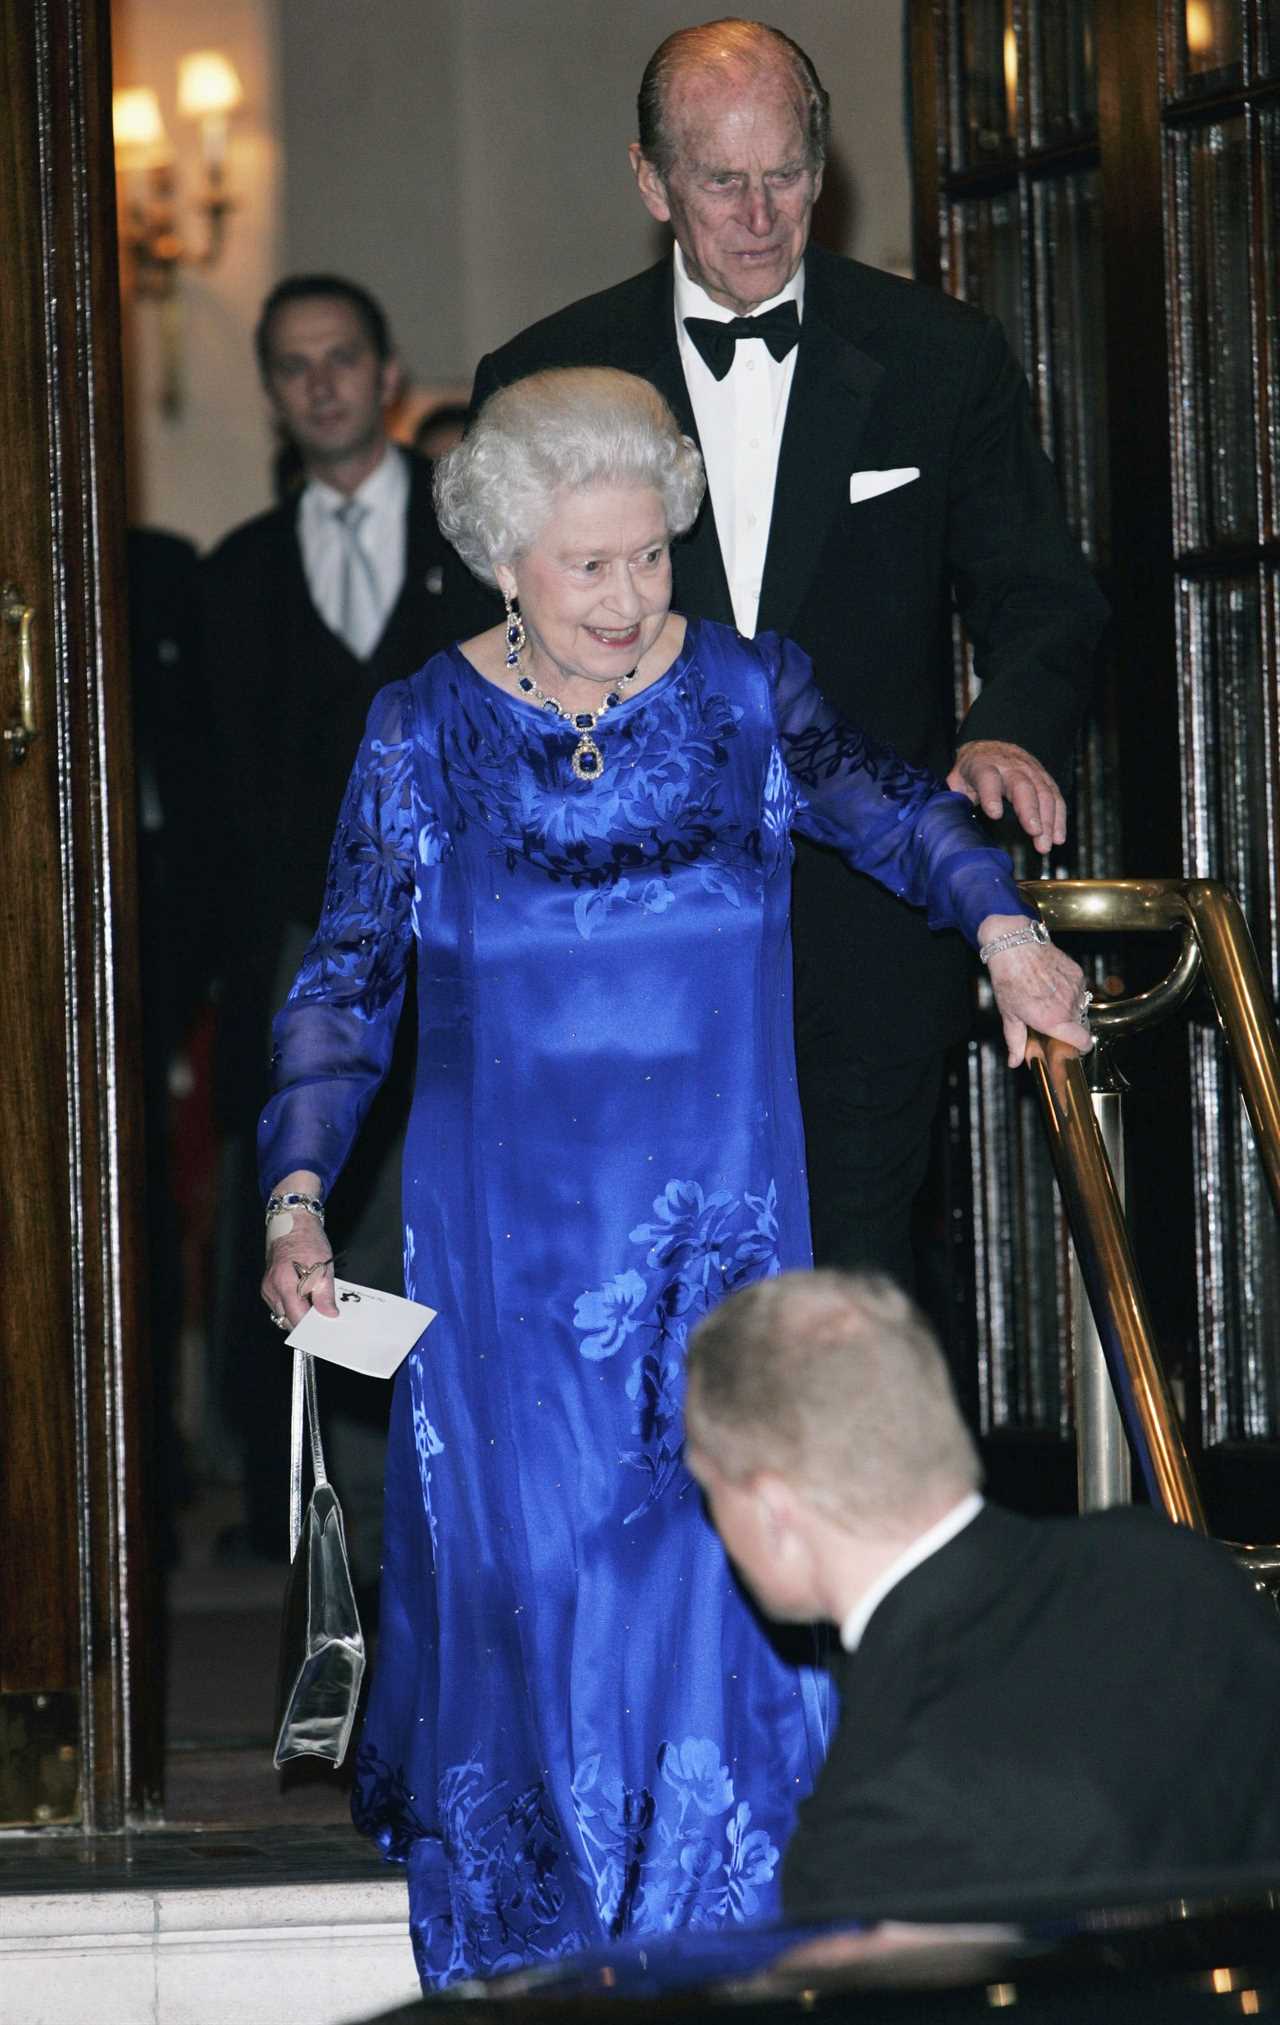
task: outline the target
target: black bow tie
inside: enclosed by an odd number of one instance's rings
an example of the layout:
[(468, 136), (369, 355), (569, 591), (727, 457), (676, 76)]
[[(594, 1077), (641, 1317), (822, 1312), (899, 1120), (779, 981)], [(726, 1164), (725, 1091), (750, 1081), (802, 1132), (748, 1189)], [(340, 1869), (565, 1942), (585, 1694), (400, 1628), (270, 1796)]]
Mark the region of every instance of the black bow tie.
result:
[(737, 317), (727, 322), (695, 317), (684, 318), (684, 327), (715, 378), (721, 380), (727, 376), (733, 363), (736, 343), (742, 339), (760, 339), (766, 343), (774, 359), (780, 362), (798, 342), (799, 320), (795, 300), (788, 300), (755, 317)]

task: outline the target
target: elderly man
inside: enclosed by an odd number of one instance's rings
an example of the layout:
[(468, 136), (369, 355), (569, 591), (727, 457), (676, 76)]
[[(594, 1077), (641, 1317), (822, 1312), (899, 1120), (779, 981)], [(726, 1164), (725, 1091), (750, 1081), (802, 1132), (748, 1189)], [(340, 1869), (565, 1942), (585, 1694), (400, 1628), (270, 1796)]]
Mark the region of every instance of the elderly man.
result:
[(1026, 1519), (982, 1502), (978, 1461), (936, 1343), (914, 1306), (882, 1276), (820, 1272), (765, 1280), (722, 1303), (693, 1334), (689, 1359), (686, 1456), (737, 1570), (768, 1614), (791, 1623), (827, 1618), (839, 1627), (840, 1727), (784, 1860), (783, 1906), (797, 1922), (888, 1915), (1003, 1914), (1031, 1901), (1099, 1899), (1268, 1864), (1280, 1878), (1280, 1625), (1221, 1547), (1131, 1507), (1070, 1521)]
[[(1032, 432), (1026, 383), (994, 321), (946, 297), (822, 251), (808, 240), (828, 140), (828, 101), (808, 56), (783, 34), (734, 18), (676, 32), (660, 46), (644, 72), (632, 164), (645, 207), (674, 230), (674, 258), (534, 326), (480, 362), (473, 400), (536, 368), (607, 363), (651, 378), (702, 446), (710, 494), (696, 528), (674, 553), (677, 610), (793, 638), (812, 656), (823, 691), (849, 718), (950, 779), (995, 817), (1006, 799), (1040, 851), (1065, 838), (1064, 779), (1105, 610), (1061, 517), (1052, 476)], [(797, 1045), (818, 1261), (877, 1265), (911, 1281), (910, 1210), (925, 1170), (945, 1048), (967, 1031), (970, 969), (958, 936), (933, 937), (923, 920), (817, 847), (800, 845), (796, 871)], [(956, 734), (950, 669), (953, 598), (973, 637), (983, 689)], [(496, 613), (454, 581), (452, 607), (458, 633), (492, 623)]]

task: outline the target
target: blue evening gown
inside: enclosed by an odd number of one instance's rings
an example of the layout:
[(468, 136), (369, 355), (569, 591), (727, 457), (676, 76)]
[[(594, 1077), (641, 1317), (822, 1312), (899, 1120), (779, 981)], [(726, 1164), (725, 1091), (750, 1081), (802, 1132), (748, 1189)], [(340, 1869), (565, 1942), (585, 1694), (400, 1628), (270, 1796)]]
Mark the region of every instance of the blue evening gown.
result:
[(408, 1867), (412, 1933), (425, 1988), (560, 1955), (606, 1938), (754, 1920), (776, 1912), (779, 1856), (823, 1755), (831, 1718), (825, 1673), (781, 1656), (736, 1583), (681, 1458), (682, 1359), (690, 1326), (732, 1288), (810, 1261), (803, 1150), (793, 1059), (788, 911), (792, 828), (829, 844), (947, 927), (1023, 910), (1003, 854), (983, 846), (968, 804), (834, 716), (795, 646), (693, 621), (671, 670), (602, 719), (603, 775), (580, 783), (569, 768), (576, 734), (545, 711), (496, 689), (454, 648), (376, 698), (339, 820), (320, 927), (276, 1026), (277, 1086), (259, 1133), (264, 1184), (303, 1168), (333, 1182), (387, 1061), (415, 942), (420, 1030), (403, 1199), (407, 1290), (440, 1314), (395, 1381), (389, 1450), (379, 1653), (355, 1776), (356, 1824)]

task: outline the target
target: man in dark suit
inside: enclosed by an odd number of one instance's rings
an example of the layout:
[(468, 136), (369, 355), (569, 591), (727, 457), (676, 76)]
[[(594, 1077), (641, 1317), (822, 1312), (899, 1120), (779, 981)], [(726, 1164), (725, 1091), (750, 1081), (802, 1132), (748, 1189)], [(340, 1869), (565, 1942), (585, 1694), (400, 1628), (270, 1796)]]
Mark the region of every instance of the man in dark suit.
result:
[(175, 1507), (190, 1491), (175, 1416), (176, 1377), (184, 1306), (183, 1231), (171, 1154), (171, 1076), (189, 1031), (207, 999), (211, 832), (216, 813), (201, 751), (191, 749), (190, 698), (199, 681), (198, 560), (194, 545), (181, 536), (150, 527), (130, 527), (127, 533), (128, 620), (137, 803), (137, 862), (143, 1103), (148, 1259), (147, 1294), (152, 1377), (151, 1474), (157, 1531), (166, 1565), (176, 1556)]
[[(262, 1349), (264, 1321), (253, 1265), (261, 1237), (253, 1158), (256, 1117), (268, 1093), (271, 1017), (283, 1000), (318, 916), (330, 843), (371, 698), (385, 683), (411, 674), (445, 642), (442, 590), (445, 547), (433, 514), (431, 464), (388, 440), (386, 421), (401, 380), (384, 313), (367, 291), (339, 277), (305, 274), (278, 283), (264, 304), (255, 338), (263, 383), (280, 429), (300, 457), (302, 485), (284, 503), (231, 531), (203, 566), (203, 659), (220, 779), (222, 910), (218, 1068), (220, 1110), (234, 1171), (225, 1189), (243, 1205), (240, 1226), (221, 1246), (238, 1295), (224, 1303), (219, 1325), (231, 1412), (246, 1442), (250, 1544), (257, 1552), (278, 1551), (283, 1535), (282, 1471), (287, 1439), (287, 1360)], [(399, 1151), (411, 1077), (410, 1049), (402, 1047), (331, 1207), (329, 1223), (348, 1278), (398, 1289), (402, 1280)]]
[(1000, 1916), (1033, 1905), (1114, 1898), (1267, 1867), (1280, 1879), (1280, 1624), (1223, 1548), (1147, 1512), (1126, 1508), (1069, 1520), (1031, 1520), (982, 1502), (979, 1464), (938, 1348), (922, 1316), (884, 1276), (821, 1272), (770, 1279), (731, 1297), (696, 1330), (690, 1343), (685, 1452), (729, 1553), (763, 1609), (783, 1622), (832, 1621), (839, 1627), (839, 1729), (784, 1859), (783, 1904), (791, 1920)]
[[(1065, 839), (1064, 779), (1088, 689), (1105, 609), (1064, 523), (1051, 473), (1033, 433), (1026, 382), (993, 320), (940, 294), (832, 255), (807, 242), (827, 144), (829, 103), (808, 57), (787, 38), (756, 23), (730, 20), (678, 32), (658, 48), (643, 77), (632, 162), (643, 203), (675, 231), (675, 258), (537, 324), (480, 362), (473, 401), (533, 369), (602, 363), (639, 373), (659, 387), (705, 454), (710, 490), (699, 523), (674, 552), (674, 605), (684, 613), (790, 635), (812, 655), (821, 688), (854, 721), (945, 776), (995, 818), (1007, 800), (1040, 851)], [(945, 1049), (968, 1030), (971, 968), (959, 936), (933, 936), (921, 917), (820, 849), (800, 843), (794, 884), (798, 1058), (818, 1262), (878, 1265), (911, 1282), (910, 1209), (924, 1174)], [(951, 643), (953, 597), (973, 638), (982, 690), (956, 733)], [(453, 568), (449, 577), (452, 630), (462, 635), (493, 623), (498, 611)]]

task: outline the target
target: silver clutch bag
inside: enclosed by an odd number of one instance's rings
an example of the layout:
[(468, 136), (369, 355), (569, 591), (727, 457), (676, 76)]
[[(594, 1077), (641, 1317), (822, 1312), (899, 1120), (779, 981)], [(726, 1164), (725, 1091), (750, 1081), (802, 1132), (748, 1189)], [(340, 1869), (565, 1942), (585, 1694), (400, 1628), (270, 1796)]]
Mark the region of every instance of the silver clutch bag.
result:
[[(290, 1493), (290, 1567), (284, 1606), (274, 1762), (277, 1767), (298, 1756), (318, 1756), (339, 1766), (348, 1747), (366, 1661), (365, 1649), (347, 1555), (341, 1506), (326, 1473), (317, 1409), (314, 1358), (294, 1350)], [(309, 1433), (314, 1482), (305, 1513), (302, 1508), (303, 1420)]]

